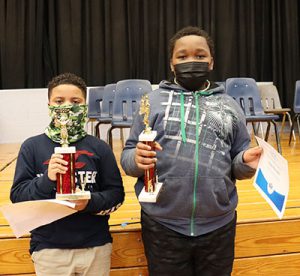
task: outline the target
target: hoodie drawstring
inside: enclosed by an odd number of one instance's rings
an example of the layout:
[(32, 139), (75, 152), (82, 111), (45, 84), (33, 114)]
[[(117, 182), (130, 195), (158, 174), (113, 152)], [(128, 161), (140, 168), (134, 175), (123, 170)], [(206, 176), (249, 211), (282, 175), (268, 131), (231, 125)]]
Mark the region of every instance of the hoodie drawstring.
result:
[[(186, 143), (187, 139), (186, 137), (185, 124), (185, 115), (184, 104), (185, 102), (184, 97), (184, 93), (185, 92), (181, 91), (180, 96), (180, 119), (181, 135), (183, 143)], [(214, 91), (212, 90), (207, 91), (210, 87), (210, 83), (211, 82), (207, 81), (208, 83), (207, 87), (203, 90), (196, 91), (194, 95), (197, 97), (197, 102), (199, 94), (203, 96), (208, 96), (214, 93)], [(200, 113), (199, 112), (199, 107), (196, 103), (196, 114)], [(196, 130), (198, 126), (198, 124), (197, 123), (196, 126)], [(198, 133), (197, 131), (196, 136), (197, 138)], [(176, 83), (176, 80), (175, 81)]]
[(184, 96), (183, 92), (181, 92), (180, 97), (180, 111), (181, 127), (181, 134), (183, 143), (186, 143), (186, 139), (185, 124), (185, 120), (184, 116), (185, 118), (184, 103)]

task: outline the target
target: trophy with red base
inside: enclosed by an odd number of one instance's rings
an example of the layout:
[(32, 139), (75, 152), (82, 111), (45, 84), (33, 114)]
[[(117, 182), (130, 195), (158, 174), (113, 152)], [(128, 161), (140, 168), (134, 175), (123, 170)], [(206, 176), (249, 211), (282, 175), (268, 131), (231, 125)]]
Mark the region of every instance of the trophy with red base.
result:
[[(142, 202), (155, 203), (156, 201), (162, 185), (162, 183), (159, 183), (157, 175), (156, 166), (152, 168), (145, 171), (144, 178), (144, 186), (141, 192), (138, 197), (139, 201)], [(145, 128), (143, 132), (139, 136), (139, 141), (151, 146), (151, 150), (155, 150), (155, 139), (158, 132), (151, 130), (151, 127), (149, 127), (149, 119), (150, 107), (148, 95), (144, 95), (141, 100), (139, 114), (144, 116), (144, 120)]]
[(55, 120), (54, 122), (56, 127), (60, 128), (61, 143), (61, 147), (55, 147), (54, 152), (63, 155), (63, 159), (68, 162), (66, 174), (57, 174), (56, 199), (63, 200), (71, 200), (90, 199), (91, 196), (89, 191), (85, 191), (85, 183), (81, 183), (81, 190), (78, 188), (76, 188), (75, 173), (75, 160), (76, 148), (73, 146), (69, 148), (68, 140), (68, 136), (67, 125), (71, 123), (71, 121), (69, 118), (69, 108), (60, 108), (54, 109), (55, 116)]

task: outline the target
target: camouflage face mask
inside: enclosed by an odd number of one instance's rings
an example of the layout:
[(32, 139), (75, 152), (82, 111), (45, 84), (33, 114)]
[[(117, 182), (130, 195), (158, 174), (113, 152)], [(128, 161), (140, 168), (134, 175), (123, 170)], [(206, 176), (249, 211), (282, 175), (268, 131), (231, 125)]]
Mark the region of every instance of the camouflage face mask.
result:
[(59, 143), (63, 145), (69, 144), (77, 141), (81, 139), (86, 136), (86, 132), (84, 128), (87, 116), (87, 105), (78, 105), (66, 105), (54, 106), (48, 105), (51, 121), (48, 127), (46, 128), (45, 133), (52, 141)]

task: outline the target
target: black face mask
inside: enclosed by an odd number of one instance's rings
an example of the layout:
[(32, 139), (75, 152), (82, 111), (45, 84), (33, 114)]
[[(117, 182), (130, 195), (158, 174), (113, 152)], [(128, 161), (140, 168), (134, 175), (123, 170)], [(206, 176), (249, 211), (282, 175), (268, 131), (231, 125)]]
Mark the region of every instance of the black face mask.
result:
[(209, 64), (206, 62), (184, 62), (186, 63), (182, 63), (174, 65), (175, 74), (176, 80), (181, 86), (190, 91), (197, 91), (201, 89), (204, 85), (206, 81), (208, 78), (210, 70), (209, 69)]

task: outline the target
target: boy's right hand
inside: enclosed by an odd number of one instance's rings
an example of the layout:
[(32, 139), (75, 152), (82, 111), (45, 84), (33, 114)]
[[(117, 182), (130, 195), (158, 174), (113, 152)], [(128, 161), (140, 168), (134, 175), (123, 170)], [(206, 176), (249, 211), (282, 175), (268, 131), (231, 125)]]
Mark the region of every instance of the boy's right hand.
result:
[[(151, 147), (141, 142), (138, 142), (136, 146), (135, 157), (135, 161), (139, 169), (146, 170), (154, 167), (156, 162), (157, 162), (156, 153), (155, 151), (151, 150)], [(155, 142), (155, 149), (158, 150), (162, 150), (162, 147), (158, 144), (160, 143)]]
[(63, 155), (59, 154), (52, 154), (51, 158), (49, 162), (48, 169), (48, 178), (52, 181), (56, 181), (57, 179), (57, 173), (64, 174), (65, 174), (68, 169), (66, 166), (68, 163), (67, 161), (63, 160)]

